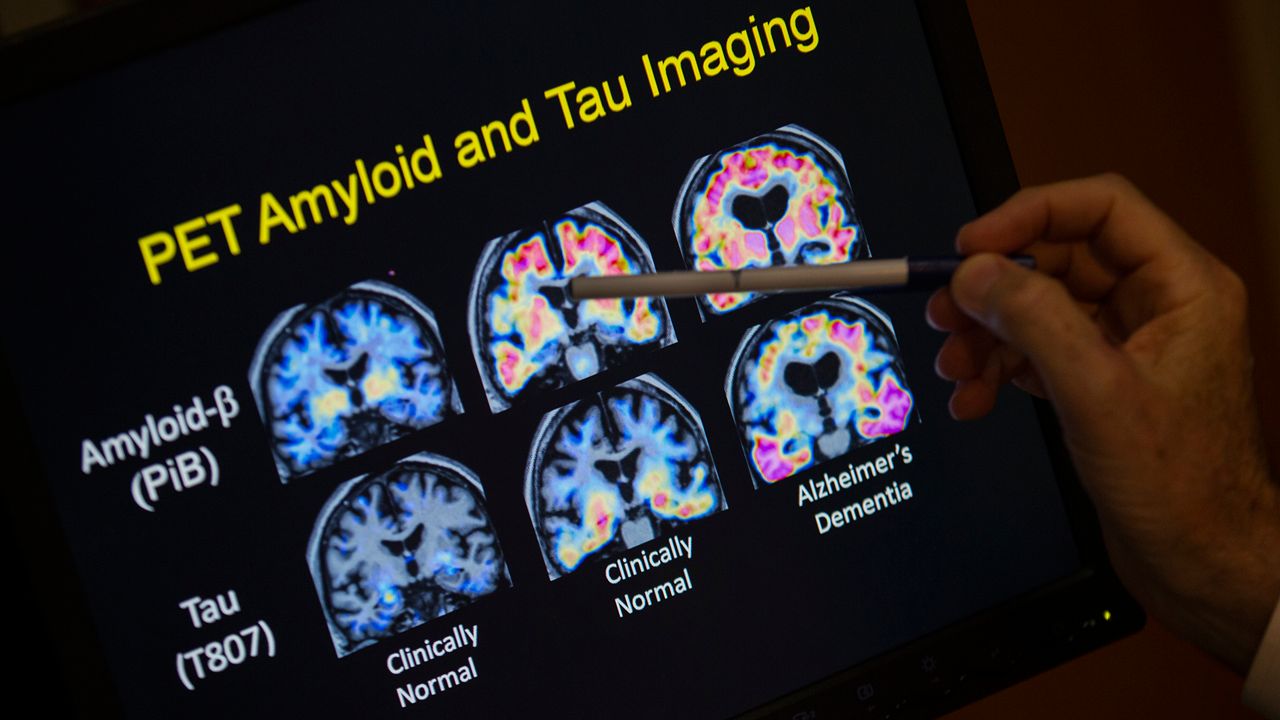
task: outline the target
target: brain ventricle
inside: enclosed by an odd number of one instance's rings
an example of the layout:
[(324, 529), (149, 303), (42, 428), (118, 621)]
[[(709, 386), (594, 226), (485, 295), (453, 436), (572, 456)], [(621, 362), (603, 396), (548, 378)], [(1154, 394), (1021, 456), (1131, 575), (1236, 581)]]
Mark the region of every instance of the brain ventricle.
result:
[(433, 313), (414, 298), (386, 283), (364, 282), (315, 305), (297, 307), (283, 314), (261, 340), (250, 375), (261, 414), (271, 433), (271, 446), (282, 481), (302, 476), (360, 454), (462, 411), (445, 358)]
[(530, 228), (505, 235), (490, 242), (483, 253), (473, 281), (469, 322), (475, 357), (492, 411), (506, 410), (518, 397), (563, 387), (625, 362), (640, 351), (665, 346), (676, 340), (662, 299), (572, 301), (566, 290), (570, 277), (649, 273), (655, 269), (647, 247), (635, 231), (602, 204), (592, 203)]
[[(853, 205), (852, 194), (841, 157), (829, 144), (810, 132), (793, 124), (698, 160), (690, 170), (677, 204), (673, 222), (688, 267), (706, 271), (789, 265), (843, 263), (869, 254)], [(703, 314), (721, 314), (735, 310), (759, 298), (755, 293), (718, 293), (698, 298)]]
[(535, 436), (526, 484), (526, 498), (550, 574), (555, 577), (574, 571), (590, 559), (605, 558), (670, 532), (675, 528), (726, 507), (700, 418), (672, 388), (653, 376), (642, 376), (547, 414)]
[(499, 543), (488, 516), (479, 480), (466, 467), (440, 456), (422, 453), (403, 460), (384, 473), (358, 478), (339, 489), (317, 522), (310, 549), (312, 570), (336, 647), (340, 656), (451, 612), (511, 583)]
[(729, 397), (746, 454), (757, 484), (772, 484), (814, 465), (840, 457), (849, 451), (906, 429), (914, 403), (906, 383), (896, 339), (885, 317), (867, 302), (849, 298), (826, 299), (746, 332), (728, 376)]

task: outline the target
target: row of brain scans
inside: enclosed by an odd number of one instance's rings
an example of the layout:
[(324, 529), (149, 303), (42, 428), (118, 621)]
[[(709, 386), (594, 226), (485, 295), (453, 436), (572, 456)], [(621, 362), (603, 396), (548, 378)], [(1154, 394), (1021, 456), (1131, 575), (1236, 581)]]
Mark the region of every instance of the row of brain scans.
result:
[[(414, 297), (391, 285), (372, 281), (357, 284), (318, 304), (300, 305), (281, 314), (261, 338), (249, 375), (259, 410), (273, 437), (272, 450), (281, 479), (287, 482), (462, 412), (433, 313)], [(645, 240), (606, 206), (596, 201), (488, 242), (476, 266), (467, 310), (472, 353), (492, 412), (507, 410), (521, 396), (559, 388), (619, 365), (640, 352), (675, 344), (677, 337), (663, 299), (571, 301), (565, 287), (573, 276), (625, 274), (656, 270)], [(806, 129), (790, 125), (697, 160), (682, 185), (672, 222), (688, 267), (699, 270), (845, 262), (870, 255), (857, 223), (843, 160), (836, 150)], [(698, 299), (704, 318), (732, 311), (759, 298), (755, 293), (709, 295)]]
[[(261, 338), (250, 368), (250, 381), (281, 482), (291, 482), (464, 412), (433, 311), (403, 289), (366, 280), (318, 303), (297, 306), (279, 315)], [(544, 415), (532, 438), (524, 478), (524, 497), (548, 573), (553, 580), (727, 508), (701, 416), (664, 380), (649, 373), (558, 408)], [(510, 574), (486, 509), (484, 486), (473, 471), (448, 457), (419, 452), (381, 473), (357, 476), (338, 487), (315, 522), (306, 557), (338, 655), (344, 655), (453, 611), (510, 584)], [(564, 292), (570, 277), (655, 271), (647, 243), (622, 219), (598, 201), (492, 240), (482, 249), (468, 303), (468, 330), (491, 413), (505, 411), (522, 395), (561, 388), (677, 340), (663, 299), (570, 301)], [(881, 311), (861, 299), (837, 295), (748, 330), (740, 342), (725, 378), (725, 394), (756, 487), (769, 485), (905, 428), (914, 411), (892, 325)], [(843, 162), (834, 148), (803, 128), (788, 126), (696, 161), (681, 190), (673, 221), (687, 265), (695, 270), (844, 262), (869, 255), (857, 224)], [(757, 300), (752, 294), (699, 297), (703, 321)]]

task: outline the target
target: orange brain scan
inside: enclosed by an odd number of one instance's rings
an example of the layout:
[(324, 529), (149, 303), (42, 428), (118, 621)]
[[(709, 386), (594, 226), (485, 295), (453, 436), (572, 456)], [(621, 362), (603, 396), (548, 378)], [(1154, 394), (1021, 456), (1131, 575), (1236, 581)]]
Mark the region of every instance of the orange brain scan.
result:
[(740, 344), (726, 380), (726, 392), (737, 423), (743, 448), (757, 486), (773, 484), (817, 464), (835, 459), (857, 448), (902, 431), (910, 420), (915, 401), (906, 383), (897, 341), (887, 317), (876, 308), (857, 298), (838, 297), (816, 303), (748, 331)]
[(475, 357), (492, 411), (506, 410), (519, 396), (563, 387), (624, 362), (637, 353), (676, 342), (664, 300), (647, 298), (575, 302), (566, 293), (571, 277), (632, 274), (655, 270), (648, 248), (634, 230), (602, 204), (594, 202), (529, 229), (510, 233), (487, 244), (473, 280), (468, 323)]
[(689, 404), (667, 384), (653, 375), (645, 375), (556, 410), (544, 417), (535, 436), (526, 477), (526, 500), (550, 576), (556, 578), (574, 571), (590, 560), (607, 558), (658, 537), (667, 536), (676, 528), (726, 508), (701, 419)]
[[(756, 267), (841, 263), (870, 255), (854, 210), (852, 194), (842, 157), (832, 146), (806, 129), (791, 124), (695, 161), (683, 185), (673, 216), (673, 224), (688, 268), (701, 271), (728, 270)], [(699, 306), (704, 318), (732, 311), (760, 298), (757, 293), (719, 293), (699, 297)]]

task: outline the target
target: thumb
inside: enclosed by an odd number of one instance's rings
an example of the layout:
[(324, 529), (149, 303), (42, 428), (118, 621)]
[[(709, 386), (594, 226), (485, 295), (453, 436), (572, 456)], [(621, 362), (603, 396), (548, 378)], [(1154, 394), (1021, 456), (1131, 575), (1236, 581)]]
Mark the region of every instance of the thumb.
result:
[(950, 293), (961, 310), (1009, 346), (1025, 355), (1039, 374), (1047, 394), (1067, 423), (1074, 416), (1082, 419), (1108, 395), (1124, 365), (1119, 351), (1107, 342), (1100, 328), (1074, 301), (1063, 284), (1048, 276), (1025, 268), (999, 255), (979, 254), (965, 260), (953, 274)]

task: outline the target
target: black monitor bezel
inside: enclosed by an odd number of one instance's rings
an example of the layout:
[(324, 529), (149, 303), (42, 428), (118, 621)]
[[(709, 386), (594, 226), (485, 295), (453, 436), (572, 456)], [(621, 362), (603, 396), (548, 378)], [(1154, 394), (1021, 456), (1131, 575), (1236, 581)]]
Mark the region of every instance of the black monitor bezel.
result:
[[(1092, 505), (1075, 475), (1051, 408), (1041, 400), (1035, 403), (1082, 563), (1078, 572), (1051, 585), (1011, 599), (962, 622), (836, 674), (748, 713), (748, 717), (804, 717), (805, 712), (933, 714), (953, 709), (1134, 632), (1145, 624), (1145, 615), (1120, 584), (1107, 559)], [(34, 585), (55, 600), (46, 610), (45, 625), (23, 627), (19, 640), (36, 647), (37, 656), (59, 664), (63, 671), (59, 700), (81, 715), (120, 714), (121, 708), (65, 538), (18, 401), (15, 382), (5, 359), (0, 356), (0, 411), (12, 429), (10, 453), (15, 476), (37, 481), (12, 483), (6, 498), (8, 526)], [(217, 3), (133, 0), (0, 40), (0, 107), (68, 85), (92, 74), (264, 15), (298, 0), (227, 0)], [(1018, 190), (1019, 183), (964, 0), (915, 0), (977, 211), (988, 211)], [(28, 663), (32, 688), (49, 683), (35, 663)], [(38, 645), (52, 638), (55, 649)], [(1098, 622), (1104, 610), (1112, 619)]]

